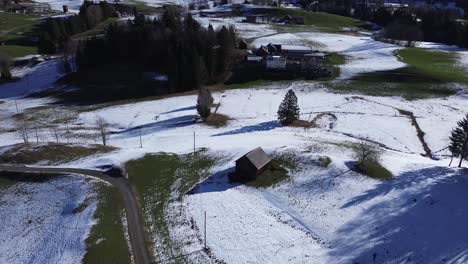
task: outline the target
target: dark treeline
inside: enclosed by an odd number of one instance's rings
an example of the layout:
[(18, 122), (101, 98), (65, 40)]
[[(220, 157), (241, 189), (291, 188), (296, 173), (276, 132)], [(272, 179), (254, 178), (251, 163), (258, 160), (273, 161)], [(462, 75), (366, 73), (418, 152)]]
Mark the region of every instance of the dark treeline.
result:
[[(371, 21), (385, 28), (383, 37), (386, 38), (400, 40), (406, 40), (409, 44), (417, 40), (424, 41), (439, 42), (464, 47), (468, 47), (468, 25), (458, 20), (463, 18), (461, 9), (439, 8), (433, 6), (417, 7), (410, 2), (409, 6), (398, 9), (384, 7), (384, 0), (300, 0), (299, 2), (303, 8), (314, 11), (318, 11), (353, 17), (366, 21)], [(465, 11), (463, 16), (468, 17), (468, 0), (456, 0), (457, 6)], [(442, 3), (445, 1), (438, 1)]]
[(210, 25), (207, 29), (202, 27), (189, 13), (184, 16), (175, 8), (167, 7), (164, 13), (160, 18), (151, 20), (139, 15), (134, 21), (129, 21), (125, 23), (115, 23), (109, 27), (105, 38), (95, 38), (80, 42), (77, 49), (76, 58), (76, 63), (78, 67), (78, 72), (91, 71), (97, 67), (102, 67), (106, 65), (134, 65), (133, 70), (143, 72), (155, 72), (167, 75), (168, 79), (169, 92), (181, 92), (195, 89), (204, 84), (209, 84), (223, 81), (229, 68), (236, 41), (234, 29), (223, 27), (216, 31)]
[(79, 14), (72, 16), (51, 18), (47, 19), (44, 25), (44, 27), (40, 36), (38, 47), (41, 54), (51, 55), (63, 51), (65, 45), (72, 36), (94, 28), (100, 23), (108, 19), (108, 18), (118, 16), (119, 13), (134, 13), (134, 9), (124, 5), (116, 4), (110, 4), (105, 1), (98, 3), (85, 0), (80, 8)]
[(400, 40), (406, 40), (410, 43), (417, 40), (435, 42), (439, 42), (464, 47), (468, 47), (468, 27), (463, 23), (458, 21), (456, 16), (449, 10), (439, 10), (431, 8), (409, 9), (396, 10), (393, 13), (384, 8), (379, 8), (372, 16), (370, 20), (380, 25), (384, 26), (384, 37)]

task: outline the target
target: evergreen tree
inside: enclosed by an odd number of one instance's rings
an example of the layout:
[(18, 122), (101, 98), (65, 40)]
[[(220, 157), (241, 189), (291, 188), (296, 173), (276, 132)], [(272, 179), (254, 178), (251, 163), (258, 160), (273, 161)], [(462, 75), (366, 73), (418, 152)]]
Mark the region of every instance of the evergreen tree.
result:
[(39, 40), (38, 46), (38, 50), (40, 54), (44, 54), (48, 56), (49, 56), (53, 55), (56, 51), (56, 47), (49, 33), (46, 32), (42, 34)]
[(279, 107), (278, 114), (278, 118), (281, 124), (285, 125), (289, 125), (290, 124), (294, 121), (299, 119), (300, 115), (300, 113), (296, 95), (293, 90), (290, 89), (285, 96), (282, 102)]
[(468, 113), (461, 121), (457, 122), (457, 127), (453, 129), (450, 138), (450, 142), (449, 149), (452, 153), (452, 157), (459, 157), (460, 159), (458, 167), (461, 167), (463, 159), (468, 159)]
[(13, 76), (12, 75), (9, 67), (11, 62), (11, 58), (5, 53), (4, 52), (0, 52), (0, 79), (3, 80), (11, 80)]
[(201, 119), (205, 122), (211, 113), (211, 107), (214, 101), (214, 100), (209, 90), (205, 88), (201, 88), (199, 91), (197, 101), (197, 111)]

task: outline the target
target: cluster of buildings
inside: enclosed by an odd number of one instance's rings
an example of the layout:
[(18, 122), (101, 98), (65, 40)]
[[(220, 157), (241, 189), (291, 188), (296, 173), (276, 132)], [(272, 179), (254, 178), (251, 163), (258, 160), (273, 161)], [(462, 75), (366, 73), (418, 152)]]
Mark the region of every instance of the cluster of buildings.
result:
[(304, 25), (304, 17), (302, 16), (294, 16), (288, 15), (281, 17), (271, 17), (267, 15), (247, 15), (243, 21), (243, 22), (250, 23), (272, 23), (285, 24), (300, 25)]
[(357, 6), (364, 6), (375, 9), (383, 7), (391, 11), (402, 9), (406, 9), (423, 8), (429, 8), (441, 10), (445, 10), (450, 11), (455, 14), (462, 17), (464, 16), (464, 9), (457, 5), (456, 1), (450, 0), (356, 0)]
[[(282, 71), (305, 72), (314, 72), (323, 69), (326, 54), (315, 50), (307, 46), (293, 45), (275, 44), (271, 43), (265, 46), (263, 45), (252, 51), (246, 57), (246, 64), (252, 64), (263, 65), (267, 71)], [(246, 44), (241, 41), (239, 44), (239, 48), (247, 48)]]
[(49, 4), (45, 3), (26, 2), (14, 1), (4, 0), (6, 1), (3, 1), (1, 6), (4, 11), (9, 12), (25, 14), (42, 14), (51, 12), (51, 8)]

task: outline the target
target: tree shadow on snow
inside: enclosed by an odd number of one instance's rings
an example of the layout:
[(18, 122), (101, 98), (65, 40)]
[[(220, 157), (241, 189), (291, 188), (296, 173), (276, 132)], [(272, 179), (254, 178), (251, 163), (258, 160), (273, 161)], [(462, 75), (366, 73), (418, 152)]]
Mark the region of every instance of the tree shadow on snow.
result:
[(247, 133), (254, 132), (263, 131), (267, 131), (272, 130), (281, 126), (278, 121), (267, 121), (269, 122), (265, 122), (254, 125), (242, 127), (242, 128), (225, 132), (212, 135), (213, 137), (220, 136), (231, 135)]
[(155, 122), (138, 126), (115, 132), (111, 132), (111, 134), (126, 134), (126, 136), (139, 136), (141, 131), (141, 135), (146, 135), (170, 129), (171, 128), (175, 128), (188, 126), (194, 124), (195, 115), (186, 115), (182, 116), (164, 120)]
[(225, 191), (231, 188), (241, 185), (241, 183), (235, 182), (231, 182), (228, 177), (229, 173), (234, 171), (236, 167), (230, 167), (230, 168), (217, 172), (203, 181), (194, 186), (191, 190), (186, 193), (189, 194), (205, 193), (212, 192), (220, 192)]
[(166, 112), (160, 114), (167, 114), (186, 111), (193, 110), (197, 109), (196, 108), (196, 106), (188, 106), (190, 107), (186, 107), (180, 108)]
[(337, 237), (336, 246), (331, 250), (331, 255), (340, 259), (344, 259), (351, 263), (382, 263), (386, 262), (397, 263), (466, 263), (468, 259), (468, 208), (466, 204), (468, 200), (468, 170), (454, 169), (443, 167), (432, 167), (419, 170), (406, 172), (393, 179), (380, 183), (373, 189), (354, 198), (341, 207), (345, 210), (355, 207), (359, 210), (366, 208), (356, 219), (347, 223), (337, 231)]

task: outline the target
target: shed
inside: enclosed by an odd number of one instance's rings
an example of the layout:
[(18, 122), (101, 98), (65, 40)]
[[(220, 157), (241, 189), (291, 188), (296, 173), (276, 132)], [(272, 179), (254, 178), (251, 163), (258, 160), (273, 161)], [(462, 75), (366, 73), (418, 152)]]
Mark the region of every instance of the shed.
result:
[(237, 48), (242, 50), (246, 50), (248, 47), (248, 46), (247, 42), (241, 39), (241, 40), (238, 41), (238, 43)]
[(259, 49), (256, 50), (256, 55), (259, 56), (266, 56), (270, 54), (270, 51), (269, 53), (268, 48), (262, 45)]
[(276, 46), (271, 43), (270, 43), (266, 46), (270, 54), (274, 54), (278, 52), (278, 50)]
[(272, 159), (266, 154), (262, 148), (258, 147), (236, 160), (236, 174), (241, 178), (247, 180), (255, 180), (258, 176), (262, 175), (265, 170), (268, 169), (271, 163)]

